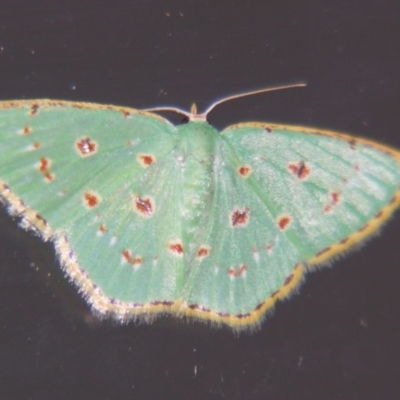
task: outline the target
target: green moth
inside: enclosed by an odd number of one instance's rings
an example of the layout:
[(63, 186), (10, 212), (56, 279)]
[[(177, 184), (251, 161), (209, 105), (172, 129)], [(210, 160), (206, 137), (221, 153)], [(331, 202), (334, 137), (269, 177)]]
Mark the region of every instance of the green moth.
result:
[[(158, 314), (167, 313), (225, 324), (236, 330), (257, 326), (278, 301), (291, 295), (304, 279), (305, 274), (370, 236), (389, 218), (400, 203), (400, 152), (372, 141), (320, 129), (281, 125), (264, 122), (232, 125), (220, 132), (207, 123), (206, 116), (216, 104), (229, 99), (270, 90), (265, 89), (227, 98), (215, 103), (204, 114), (198, 114), (194, 105), (189, 113), (169, 107), (144, 111), (114, 106), (51, 100), (0, 101), (0, 198), (12, 215), (21, 217), (22, 226), (54, 242), (61, 266), (96, 313), (123, 321), (139, 318), (148, 321)], [(189, 123), (176, 126), (153, 112), (170, 110), (185, 114)]]

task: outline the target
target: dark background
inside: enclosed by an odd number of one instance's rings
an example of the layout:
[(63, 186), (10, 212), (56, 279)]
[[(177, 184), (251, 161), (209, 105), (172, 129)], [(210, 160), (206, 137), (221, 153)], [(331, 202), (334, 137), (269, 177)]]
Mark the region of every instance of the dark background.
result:
[[(139, 108), (171, 104), (186, 109), (196, 100), (200, 110), (221, 96), (262, 87), (305, 80), (309, 87), (255, 96), (223, 104), (211, 114), (210, 122), (219, 128), (242, 121), (261, 120), (308, 125), (344, 131), (384, 142), (400, 148), (400, 13), (398, 1), (370, 0), (294, 1), (286, 0), (168, 1), (162, 0), (108, 1), (102, 0), (74, 1), (56, 0), (22, 1), (1, 1), (0, 26), (0, 99), (49, 98), (117, 104)], [(25, 232), (2, 210), (0, 222), (0, 399), (375, 399), (397, 399), (400, 395), (400, 251), (399, 247), (400, 215), (395, 216), (381, 235), (331, 268), (310, 275), (300, 294), (277, 306), (276, 312), (258, 332), (237, 337), (228, 330), (164, 318), (151, 325), (119, 325), (95, 319), (77, 293), (60, 272), (52, 246)]]

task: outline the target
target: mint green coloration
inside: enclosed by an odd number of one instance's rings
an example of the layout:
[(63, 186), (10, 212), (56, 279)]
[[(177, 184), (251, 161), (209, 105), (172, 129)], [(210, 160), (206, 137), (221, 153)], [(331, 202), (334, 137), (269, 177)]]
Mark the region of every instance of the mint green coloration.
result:
[[(0, 109), (0, 177), (3, 187), (1, 197), (15, 215), (18, 206), (26, 227), (33, 228), (46, 239), (55, 240), (66, 272), (97, 311), (114, 313), (119, 319), (130, 319), (142, 313), (151, 313), (158, 303), (178, 304), (183, 315), (193, 309), (233, 316), (249, 315), (283, 287), (297, 265), (303, 265), (306, 270), (318, 262), (319, 255), (341, 242), (346, 251), (345, 241), (363, 227), (372, 233), (376, 228), (368, 224), (375, 218), (380, 223), (380, 211), (399, 203), (397, 197), (400, 181), (400, 166), (397, 152), (369, 142), (316, 130), (304, 133), (301, 128), (258, 124), (236, 125), (219, 132), (205, 121), (194, 121), (176, 127), (155, 114), (111, 107), (52, 101), (3, 102)], [(96, 150), (79, 152), (77, 144), (81, 139), (95, 143)], [(35, 226), (36, 218), (29, 215), (30, 210), (37, 212), (38, 220), (45, 219), (51, 233)], [(104, 297), (121, 311), (99, 307), (96, 302)], [(68, 240), (68, 250), (62, 250), (59, 237)], [(382, 222), (393, 211), (382, 213)], [(94, 195), (97, 205), (87, 204)], [(140, 311), (125, 311), (124, 306)]]
[[(206, 261), (193, 264), (185, 292), (192, 303), (203, 304), (212, 309), (222, 309), (235, 314), (246, 313), (278, 289), (297, 263), (306, 263), (320, 251), (340, 241), (367, 224), (374, 215), (391, 201), (400, 185), (400, 168), (399, 161), (369, 146), (357, 145), (357, 152), (346, 141), (319, 135), (308, 135), (288, 129), (274, 129), (270, 135), (263, 128), (244, 126), (228, 128), (221, 132), (221, 137), (215, 150), (212, 197), (201, 241), (212, 244), (214, 250)], [(229, 229), (227, 214), (235, 205), (241, 208), (248, 207), (250, 211), (250, 222), (245, 228)], [(289, 173), (287, 167), (292, 161), (306, 160), (311, 174), (303, 180)], [(223, 277), (226, 268), (247, 265), (246, 278), (232, 281)], [(329, 212), (324, 213), (324, 207), (329, 206), (329, 194), (337, 190), (345, 201), (341, 202)], [(284, 231), (279, 229), (276, 222), (280, 214), (289, 214), (294, 222)], [(242, 179), (236, 171), (240, 165), (250, 165), (253, 171), (247, 179)], [(211, 273), (214, 265), (221, 265), (217, 273)], [(269, 252), (265, 250), (267, 243), (273, 247)], [(354, 169), (357, 163), (362, 174)]]

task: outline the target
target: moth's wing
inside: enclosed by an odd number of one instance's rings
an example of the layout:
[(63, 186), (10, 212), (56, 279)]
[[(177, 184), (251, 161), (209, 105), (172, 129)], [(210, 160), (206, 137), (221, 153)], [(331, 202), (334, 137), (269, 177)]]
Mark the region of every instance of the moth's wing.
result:
[[(294, 243), (302, 259), (313, 264), (324, 261), (338, 252), (345, 250), (350, 245), (376, 230), (378, 224), (388, 217), (398, 204), (399, 200), (400, 172), (400, 152), (371, 141), (333, 132), (307, 128), (273, 125), (255, 127), (244, 124), (228, 128), (223, 134), (237, 151), (243, 163), (254, 163), (254, 179), (258, 187), (263, 188), (265, 193), (279, 208), (278, 213), (287, 213), (293, 218), (293, 225), (284, 233)], [(341, 241), (341, 247), (333, 249), (328, 248)]]
[(22, 215), (25, 226), (33, 228), (45, 238), (54, 240), (58, 254), (67, 273), (97, 310), (101, 312), (113, 311), (121, 318), (143, 311), (156, 311), (171, 304), (180, 291), (184, 275), (183, 260), (176, 252), (167, 250), (168, 239), (180, 239), (181, 231), (177, 197), (180, 193), (180, 182), (173, 156), (176, 137), (174, 127), (164, 119), (147, 113), (109, 106), (49, 101), (24, 101), (0, 103), (0, 162), (1, 196), (13, 213)]
[[(304, 271), (313, 265), (323, 263), (373, 233), (392, 213), (400, 202), (400, 154), (396, 151), (369, 141), (331, 132), (294, 127), (260, 124), (242, 124), (227, 128), (222, 134), (215, 158), (215, 190), (207, 232), (202, 241), (212, 247), (208, 257), (199, 258), (194, 263), (186, 288), (186, 298), (194, 314), (237, 326), (257, 323), (265, 312), (273, 307), (276, 299), (285, 297), (300, 283)], [(249, 219), (243, 224), (239, 223), (245, 215)], [(231, 220), (236, 218), (234, 227)]]

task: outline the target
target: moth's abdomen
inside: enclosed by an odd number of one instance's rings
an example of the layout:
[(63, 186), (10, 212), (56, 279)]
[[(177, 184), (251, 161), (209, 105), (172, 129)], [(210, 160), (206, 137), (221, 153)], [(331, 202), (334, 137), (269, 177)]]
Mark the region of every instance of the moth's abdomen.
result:
[(214, 185), (214, 177), (213, 170), (216, 142), (219, 138), (219, 133), (207, 123), (203, 122), (193, 122), (183, 126), (179, 129), (180, 141), (178, 153), (178, 161), (181, 165), (182, 177), (182, 200), (181, 204), (183, 237), (186, 259), (189, 264), (196, 256), (201, 240), (208, 225), (209, 219), (210, 206)]
[(211, 197), (213, 189), (213, 177), (210, 163), (202, 164), (190, 156), (187, 160), (183, 173), (182, 209), (183, 233), (183, 238), (185, 247), (188, 251), (186, 252), (188, 261), (192, 260), (199, 245), (198, 241), (201, 240), (202, 234), (206, 228), (209, 220), (209, 214)]

